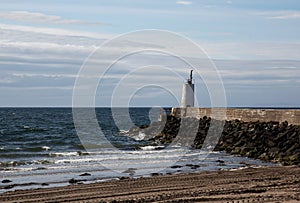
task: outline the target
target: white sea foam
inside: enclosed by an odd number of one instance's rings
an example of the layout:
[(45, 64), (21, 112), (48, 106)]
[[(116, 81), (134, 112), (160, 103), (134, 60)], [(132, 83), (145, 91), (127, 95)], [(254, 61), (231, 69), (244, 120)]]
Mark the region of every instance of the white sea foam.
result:
[(148, 151), (153, 150), (162, 149), (165, 147), (163, 146), (142, 146), (144, 147), (139, 147), (143, 150)]
[(127, 135), (129, 132), (129, 130), (121, 130), (120, 129), (119, 134), (123, 135)]
[(47, 146), (43, 146), (42, 149), (47, 151), (51, 149), (51, 148)]
[(57, 157), (62, 156), (60, 157), (69, 156), (79, 156), (78, 152), (58, 152), (54, 153), (50, 153), (49, 155), (55, 157)]
[(143, 140), (146, 136), (146, 134), (142, 132), (139, 132), (138, 135), (134, 136), (133, 138), (138, 141)]

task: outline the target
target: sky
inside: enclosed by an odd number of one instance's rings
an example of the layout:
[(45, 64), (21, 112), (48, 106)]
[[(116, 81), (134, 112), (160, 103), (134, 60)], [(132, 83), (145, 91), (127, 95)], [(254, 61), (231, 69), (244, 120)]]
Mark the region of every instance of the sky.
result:
[[(296, 0), (181, 0), (80, 0), (76, 1), (66, 0), (41, 1), (37, 0), (0, 0), (0, 107), (38, 107), (51, 106), (71, 107), (74, 102), (74, 87), (83, 67), (93, 59), (94, 73), (85, 77), (97, 82), (97, 91), (93, 92), (96, 106), (115, 106), (127, 104), (131, 106), (179, 106), (180, 102), (182, 84), (189, 75), (189, 66), (171, 54), (157, 53), (170, 47), (181, 52), (187, 60), (198, 61), (199, 74), (195, 74), (195, 78), (197, 105), (205, 107), (223, 105), (230, 107), (300, 107), (300, 1)], [(218, 94), (219, 88), (209, 85), (220, 81), (213, 81), (208, 74), (215, 74), (221, 81), (221, 85), (224, 89), (226, 102), (222, 104), (212, 100), (214, 94)], [(132, 51), (151, 49), (150, 51), (128, 55), (117, 60), (107, 72), (106, 61), (121, 51)], [(192, 51), (191, 47), (174, 38), (172, 45), (165, 43), (172, 40), (173, 34), (197, 44), (202, 51)], [(131, 38), (129, 34), (139, 30), (161, 30), (161, 34), (155, 34), (144, 31), (144, 36), (140, 39)], [(82, 90), (81, 100), (88, 96), (89, 84)], [(215, 67), (214, 73), (199, 66)], [(125, 36), (123, 41), (117, 39), (121, 36)], [(209, 59), (213, 65), (207, 65)], [(170, 37), (163, 33), (170, 32)], [(102, 44), (110, 44), (104, 48)]]

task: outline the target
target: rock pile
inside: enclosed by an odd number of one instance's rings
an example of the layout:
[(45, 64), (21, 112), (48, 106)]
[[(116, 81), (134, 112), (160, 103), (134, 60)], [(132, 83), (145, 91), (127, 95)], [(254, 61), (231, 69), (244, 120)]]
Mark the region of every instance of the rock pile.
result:
[[(281, 123), (277, 122), (261, 122), (257, 121), (249, 122), (245, 122), (237, 120), (221, 121), (213, 120), (205, 116), (201, 119), (189, 118), (185, 118), (181, 119), (173, 116), (168, 116), (160, 122), (156, 122), (147, 127), (143, 126), (143, 129), (139, 128), (134, 128), (130, 130), (130, 136), (133, 137), (140, 133), (145, 135), (144, 139), (157, 144), (162, 144), (166, 145), (171, 143), (174, 144), (179, 143), (183, 146), (191, 146), (195, 148), (202, 148), (204, 141), (217, 139), (214, 151), (225, 151), (232, 154), (237, 154), (252, 158), (260, 159), (265, 161), (278, 162), (284, 165), (300, 165), (300, 125), (290, 125), (286, 122)], [(216, 135), (218, 132), (222, 132), (221, 135)], [(210, 127), (213, 122), (214, 129)], [(214, 141), (208, 141), (209, 144)]]
[(221, 138), (216, 148), (218, 150), (224, 150), (231, 153), (253, 158), (257, 158), (266, 161), (279, 162), (285, 165), (300, 165), (300, 126), (294, 125), (290, 125), (286, 122), (281, 123), (277, 122), (244, 122), (237, 120), (233, 121), (227, 121), (224, 128)]

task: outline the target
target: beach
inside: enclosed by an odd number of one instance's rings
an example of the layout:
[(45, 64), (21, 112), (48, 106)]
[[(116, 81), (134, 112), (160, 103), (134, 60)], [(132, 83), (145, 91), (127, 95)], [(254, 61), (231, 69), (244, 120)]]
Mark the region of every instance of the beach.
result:
[(99, 202), (300, 202), (300, 167), (290, 166), (286, 167), (280, 166), (267, 167), (236, 169), (184, 174), (174, 174), (168, 175), (137, 178), (127, 178), (96, 183), (88, 184), (71, 184), (67, 186), (40, 189), (20, 190), (4, 193), (0, 195), (0, 202)]

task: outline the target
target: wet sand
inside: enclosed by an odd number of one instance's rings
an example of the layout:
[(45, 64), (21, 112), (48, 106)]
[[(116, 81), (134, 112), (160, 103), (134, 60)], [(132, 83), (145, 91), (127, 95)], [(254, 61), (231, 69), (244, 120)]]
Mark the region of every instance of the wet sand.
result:
[(237, 170), (208, 172), (175, 175), (155, 176), (146, 178), (115, 180), (105, 182), (89, 184), (75, 184), (64, 187), (37, 189), (9, 192), (0, 195), (0, 202), (237, 202), (300, 202), (300, 167), (283, 167), (250, 168)]

